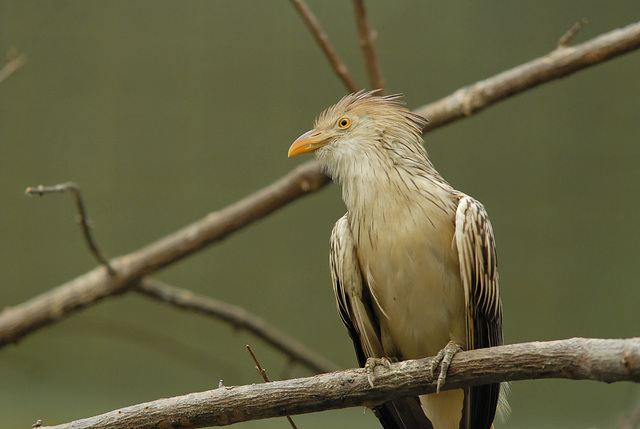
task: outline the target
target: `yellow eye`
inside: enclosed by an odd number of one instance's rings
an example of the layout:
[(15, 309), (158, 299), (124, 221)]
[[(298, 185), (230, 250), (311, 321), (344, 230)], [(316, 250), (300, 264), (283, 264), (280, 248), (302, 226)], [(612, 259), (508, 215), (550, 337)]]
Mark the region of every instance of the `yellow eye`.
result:
[(351, 122), (349, 118), (347, 117), (341, 117), (338, 122), (338, 126), (340, 129), (344, 129), (348, 128), (351, 124)]

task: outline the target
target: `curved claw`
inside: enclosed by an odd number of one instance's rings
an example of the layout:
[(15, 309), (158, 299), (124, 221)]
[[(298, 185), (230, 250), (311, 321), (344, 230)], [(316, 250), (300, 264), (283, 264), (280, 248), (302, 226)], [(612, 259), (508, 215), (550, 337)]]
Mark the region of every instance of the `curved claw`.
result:
[(436, 393), (439, 393), (441, 389), (444, 385), (446, 380), (446, 375), (452, 360), (456, 353), (464, 349), (453, 341), (449, 341), (445, 347), (439, 351), (432, 361), (431, 365), (430, 374), (431, 379), (433, 379), (435, 370), (440, 366), (440, 371), (437, 382), (436, 389)]
[(385, 357), (377, 358), (369, 357), (366, 362), (364, 368), (368, 376), (368, 380), (371, 387), (374, 387), (374, 383), (375, 379), (374, 371), (376, 366), (383, 366), (387, 369), (391, 369), (391, 363), (389, 359)]

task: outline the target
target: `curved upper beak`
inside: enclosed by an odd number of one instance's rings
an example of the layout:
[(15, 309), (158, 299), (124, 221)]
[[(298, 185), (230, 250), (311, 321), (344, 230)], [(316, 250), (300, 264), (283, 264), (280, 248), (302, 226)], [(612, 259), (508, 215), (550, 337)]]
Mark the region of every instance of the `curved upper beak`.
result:
[(295, 155), (302, 154), (312, 152), (328, 143), (326, 136), (322, 133), (313, 129), (298, 137), (290, 147), (288, 151), (288, 158)]

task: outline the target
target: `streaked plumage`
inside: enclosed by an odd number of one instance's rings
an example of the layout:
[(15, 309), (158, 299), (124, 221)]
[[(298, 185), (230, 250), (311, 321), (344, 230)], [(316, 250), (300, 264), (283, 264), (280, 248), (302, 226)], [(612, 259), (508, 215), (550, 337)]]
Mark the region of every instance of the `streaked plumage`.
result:
[[(341, 185), (347, 212), (336, 224), (331, 235), (330, 257), (333, 283), (339, 313), (354, 343), (359, 364), (363, 366), (370, 357), (386, 357), (397, 360), (435, 356), (450, 340), (468, 350), (502, 344), (502, 317), (493, 233), (484, 207), (474, 199), (452, 188), (432, 166), (422, 145), (421, 131), (427, 120), (405, 109), (397, 96), (378, 97), (371, 93), (360, 92), (345, 97), (320, 115), (313, 129), (300, 137), (290, 148), (288, 156), (314, 151), (319, 162), (331, 177)], [(501, 388), (496, 384), (391, 401), (378, 408), (376, 414), (385, 428), (456, 428), (491, 428)]]

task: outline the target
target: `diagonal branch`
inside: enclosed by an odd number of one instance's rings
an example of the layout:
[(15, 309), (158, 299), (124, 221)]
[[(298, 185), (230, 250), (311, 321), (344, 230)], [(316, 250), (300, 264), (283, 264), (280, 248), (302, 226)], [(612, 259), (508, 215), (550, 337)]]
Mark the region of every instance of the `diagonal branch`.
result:
[(374, 31), (370, 28), (367, 17), (364, 0), (353, 0), (354, 9), (359, 38), (359, 43), (363, 52), (370, 82), (371, 89), (380, 89), (382, 94), (385, 94), (384, 81), (378, 57), (375, 43), (376, 35)]
[(170, 303), (180, 308), (198, 312), (215, 318), (230, 324), (235, 328), (246, 330), (282, 352), (295, 362), (299, 362), (317, 373), (333, 371), (338, 370), (338, 366), (318, 355), (285, 333), (270, 325), (264, 320), (242, 308), (207, 297), (198, 295), (188, 290), (177, 288), (146, 276), (135, 289), (137, 292), (158, 300)]
[[(161, 428), (192, 428), (227, 425), (245, 421), (359, 406), (373, 407), (393, 398), (432, 393), (436, 391), (436, 381), (429, 378), (431, 358), (393, 363), (388, 371), (378, 365), (374, 387), (370, 386), (366, 370), (361, 368), (297, 379), (234, 387), (221, 387), (217, 389), (154, 401), (123, 408), (100, 415), (48, 428), (52, 429)], [(454, 356), (443, 391), (498, 382), (550, 378), (602, 381), (608, 383), (624, 381), (640, 382), (640, 338), (624, 339), (594, 339), (575, 338), (566, 340), (517, 344), (460, 352)]]
[(457, 90), (452, 94), (440, 100), (416, 109), (415, 112), (426, 117), (430, 121), (425, 130), (429, 131), (477, 112), (509, 97), (540, 85), (569, 75), (575, 72), (640, 48), (640, 21), (626, 27), (609, 32), (583, 43), (572, 47), (560, 44), (555, 50), (544, 56), (484, 80)]
[(23, 54), (18, 55), (16, 49), (12, 49), (7, 53), (8, 61), (6, 65), (0, 69), (0, 83), (2, 82), (25, 65), (27, 61), (27, 55)]
[(112, 276), (99, 267), (14, 307), (7, 307), (0, 314), (0, 347), (17, 341), (39, 328), (59, 321), (64, 317), (104, 298), (126, 291), (140, 279), (209, 245), (224, 238), (233, 232), (269, 214), (303, 195), (312, 193), (328, 183), (328, 178), (320, 173), (319, 167), (312, 161), (298, 167), (274, 183), (239, 201), (219, 211), (211, 213), (204, 218), (139, 250), (110, 261), (118, 275)]
[(356, 92), (360, 89), (351, 76), (346, 66), (339, 57), (336, 51), (330, 42), (326, 34), (304, 0), (291, 0), (291, 1), (307, 25), (329, 61), (337, 75), (340, 77), (347, 88), (351, 92)]
[[(7, 308), (0, 313), (0, 347), (19, 340), (39, 328), (57, 322), (66, 316), (106, 297), (124, 291), (141, 278), (185, 257), (219, 240), (302, 196), (315, 192), (329, 182), (313, 161), (304, 164), (274, 183), (248, 197), (139, 250), (110, 262), (119, 275), (111, 279), (102, 269), (96, 269), (12, 308)], [(431, 121), (425, 132), (465, 117), (506, 98), (545, 82), (551, 81), (639, 48), (640, 44), (640, 23), (635, 23), (624, 28), (615, 30), (573, 47), (557, 49), (549, 55), (460, 90), (450, 96), (415, 110)]]

